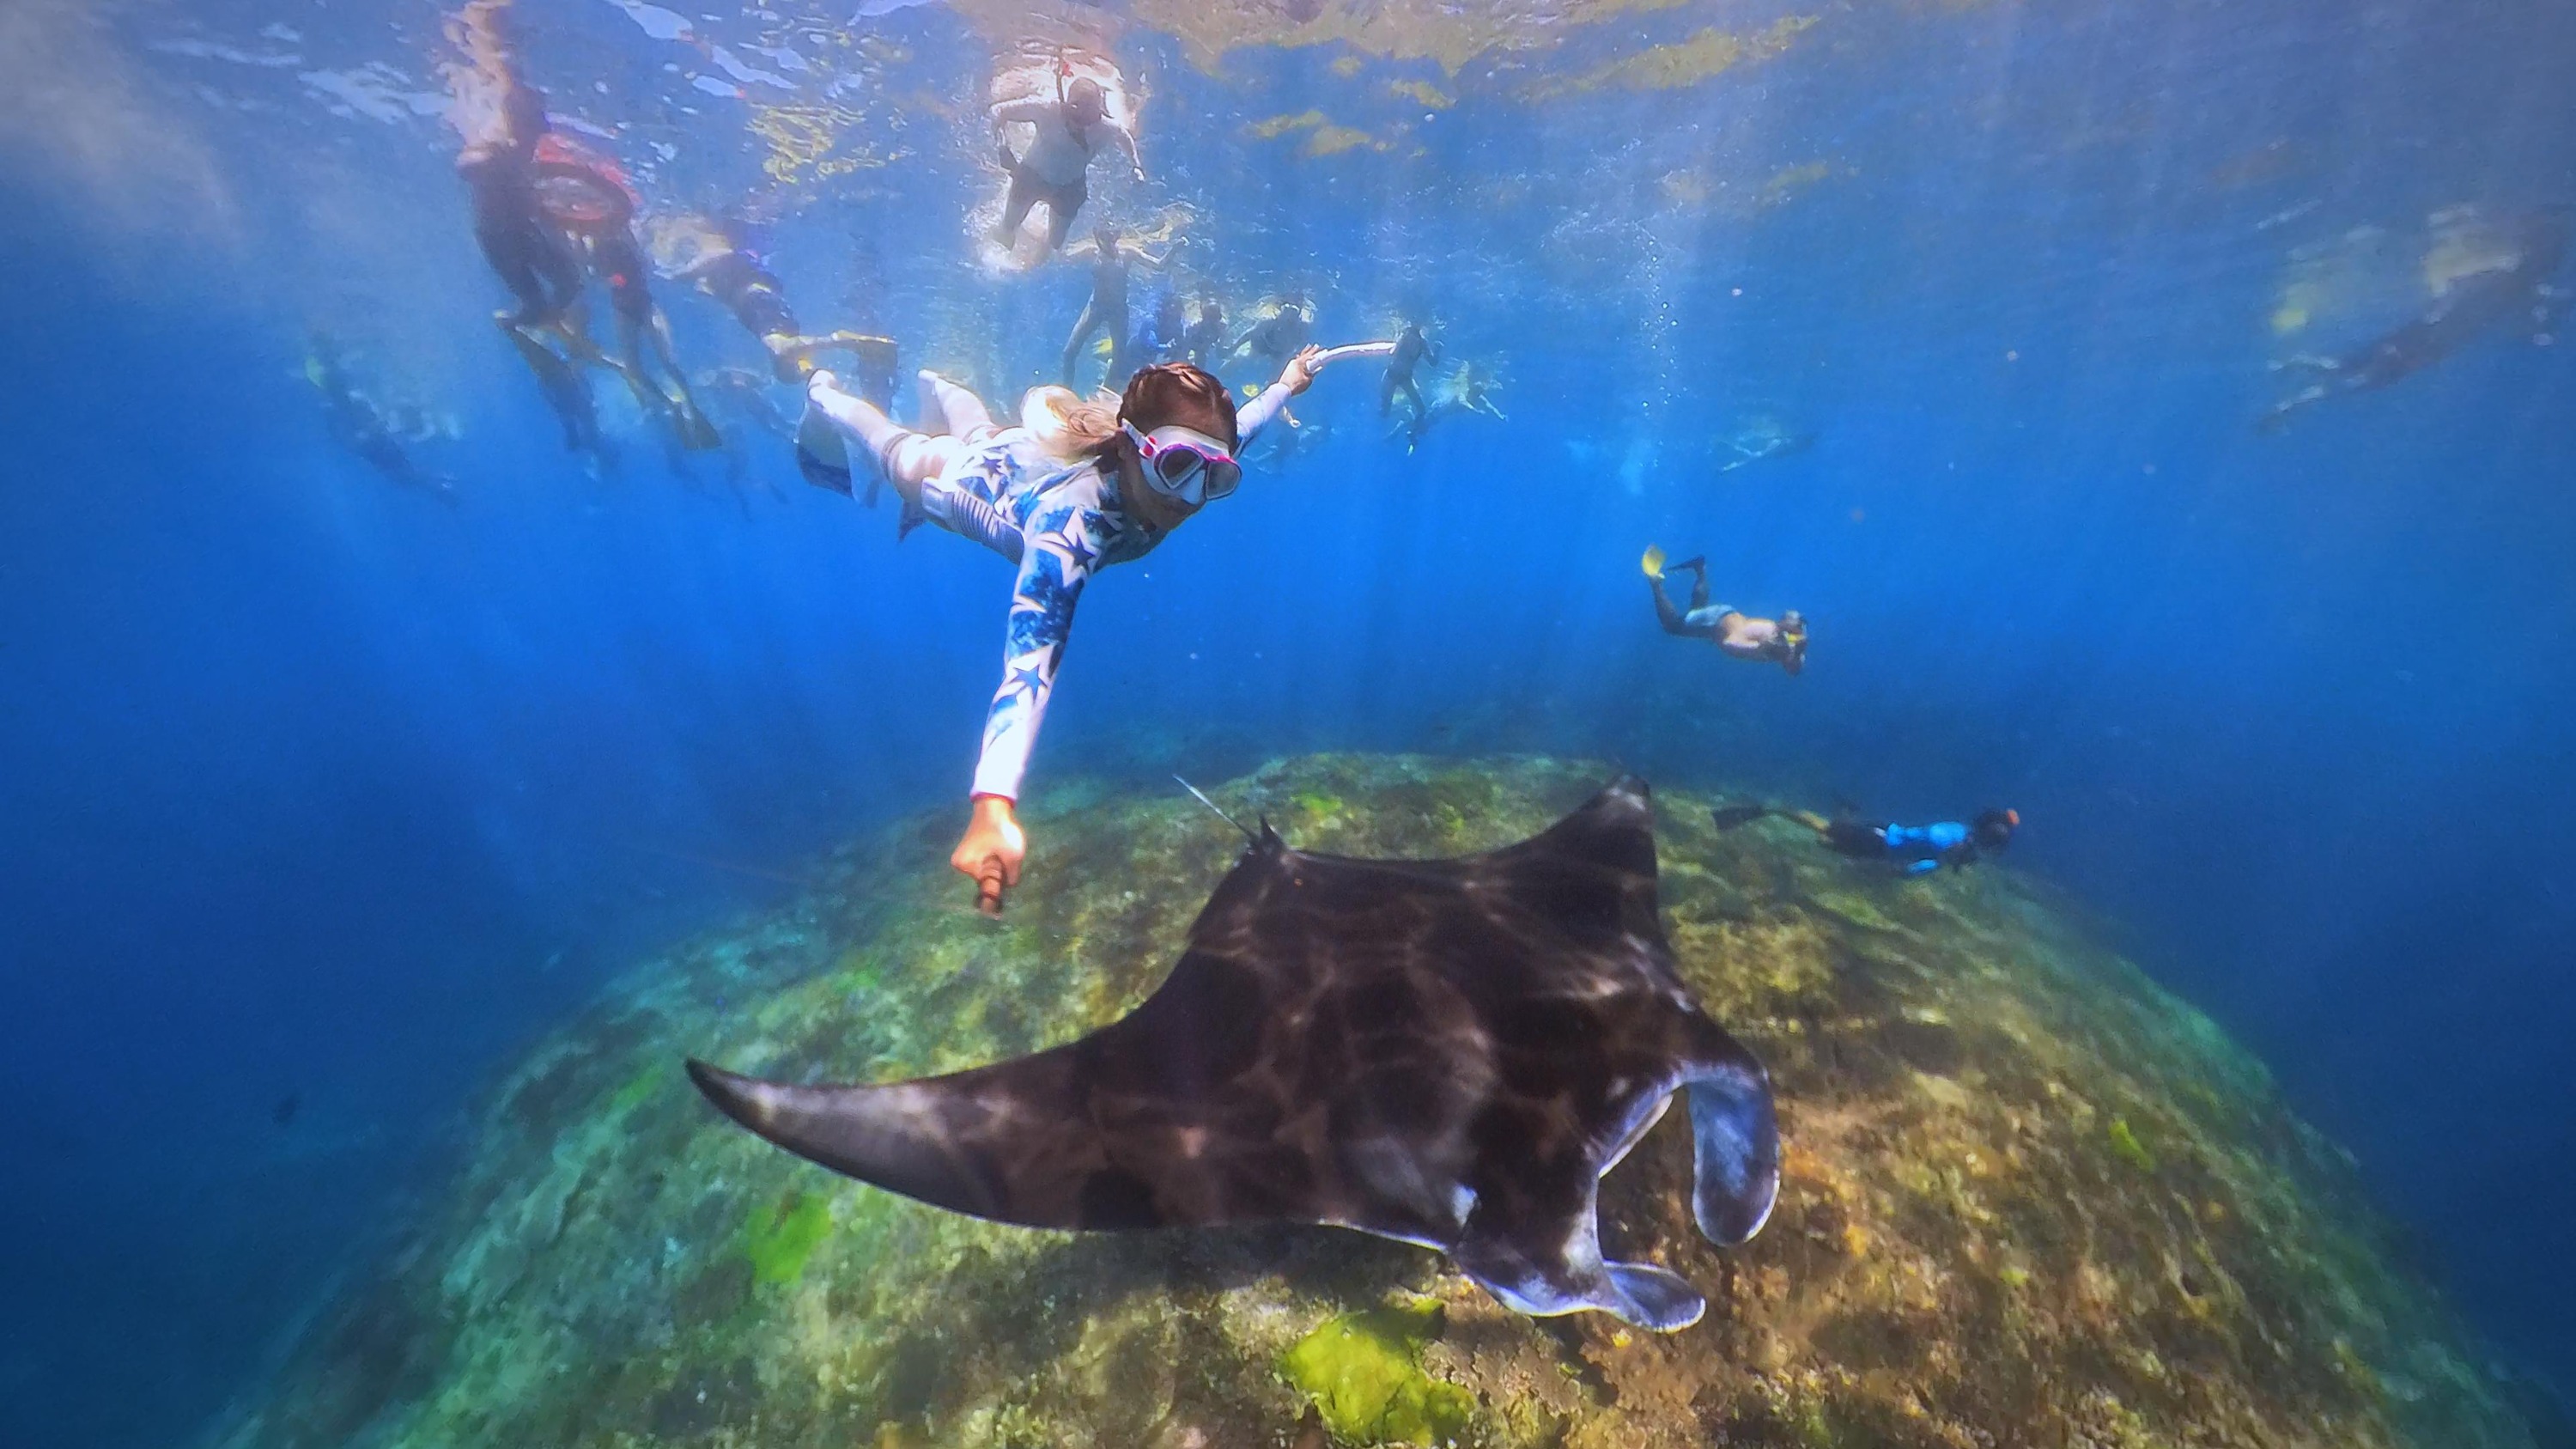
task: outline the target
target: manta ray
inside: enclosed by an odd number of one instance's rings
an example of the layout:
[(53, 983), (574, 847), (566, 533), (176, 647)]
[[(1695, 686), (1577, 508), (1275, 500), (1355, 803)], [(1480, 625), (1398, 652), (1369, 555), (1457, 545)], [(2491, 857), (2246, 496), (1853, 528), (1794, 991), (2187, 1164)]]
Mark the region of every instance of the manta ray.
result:
[(1365, 860), (1290, 850), (1266, 822), (1202, 909), (1168, 978), (1131, 1014), (1067, 1045), (958, 1074), (880, 1085), (792, 1085), (756, 1080), (690, 1060), (690, 1076), (720, 1111), (762, 1137), (824, 1167), (942, 1208), (1031, 1228), (1107, 1230), (1283, 1223), (1333, 1225), (1436, 1248), (1511, 1309), (1538, 1316), (1599, 1309), (1642, 1328), (1671, 1331), (1696, 1323), (1706, 1303), (1681, 1276), (1650, 1264), (1605, 1261), (1595, 1214), (1599, 1181), (1686, 1090), (1695, 1140), (1694, 1218), (1705, 1237), (1727, 1247), (1750, 1239), (1767, 1219), (1778, 1189), (1778, 1140), (1767, 1074), (1758, 1061), (1692, 1003), (1659, 922), (1652, 806), (1644, 782), (1625, 778), (1534, 838), (1485, 854), (1449, 860)]

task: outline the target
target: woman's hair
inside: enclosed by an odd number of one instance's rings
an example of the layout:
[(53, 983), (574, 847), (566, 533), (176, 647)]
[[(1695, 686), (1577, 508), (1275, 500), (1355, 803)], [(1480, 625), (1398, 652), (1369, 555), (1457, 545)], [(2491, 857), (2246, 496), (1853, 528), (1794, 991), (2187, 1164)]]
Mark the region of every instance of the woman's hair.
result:
[(1022, 399), (1021, 422), (1044, 452), (1068, 464), (1102, 456), (1118, 433), (1118, 401), (1109, 394), (1099, 391), (1086, 398), (1063, 386), (1047, 385), (1029, 390)]
[(1223, 383), (1204, 370), (1186, 362), (1166, 362), (1142, 368), (1128, 381), (1114, 420), (1133, 423), (1142, 431), (1176, 422), (1185, 426), (1211, 419), (1223, 425), (1220, 429), (1202, 429), (1222, 436), (1231, 448), (1240, 446), (1236, 404)]
[(1179, 420), (1185, 426), (1214, 418), (1229, 446), (1239, 445), (1235, 406), (1224, 385), (1209, 373), (1185, 363), (1164, 363), (1142, 369), (1132, 377), (1122, 398), (1098, 391), (1086, 398), (1065, 387), (1050, 384), (1029, 390), (1023, 397), (1021, 421), (1041, 448), (1050, 455), (1069, 463), (1105, 456), (1118, 436), (1121, 421), (1134, 422), (1141, 432)]

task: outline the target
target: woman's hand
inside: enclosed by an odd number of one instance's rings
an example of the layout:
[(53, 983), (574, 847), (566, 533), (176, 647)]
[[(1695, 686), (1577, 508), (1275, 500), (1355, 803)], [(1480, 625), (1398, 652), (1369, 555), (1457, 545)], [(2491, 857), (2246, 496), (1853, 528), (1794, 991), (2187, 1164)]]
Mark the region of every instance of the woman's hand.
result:
[(1288, 362), (1279, 380), (1290, 388), (1292, 396), (1300, 395), (1310, 387), (1318, 370), (1320, 360), (1325, 350), (1321, 345), (1308, 345)]
[(1000, 915), (1003, 891), (1019, 884), (1026, 847), (1025, 834), (1016, 819), (1012, 801), (1002, 796), (978, 795), (973, 798), (971, 821), (950, 859), (953, 868), (978, 882), (978, 909), (991, 917)]

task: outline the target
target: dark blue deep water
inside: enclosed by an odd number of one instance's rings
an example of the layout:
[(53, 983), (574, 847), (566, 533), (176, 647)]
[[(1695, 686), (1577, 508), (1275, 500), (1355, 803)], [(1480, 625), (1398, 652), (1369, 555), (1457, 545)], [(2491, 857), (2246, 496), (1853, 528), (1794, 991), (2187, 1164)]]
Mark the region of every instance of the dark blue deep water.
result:
[[(2576, 8), (2533, 0), (2030, 0), (1959, 6), (1856, 0), (1696, 84), (1546, 93), (1643, 47), (1809, 11), (1685, 5), (1518, 32), (1457, 70), (1344, 44), (1233, 49), (1211, 67), (1118, 1), (1068, 10), (1145, 90), (1146, 185), (1098, 185), (1093, 208), (1129, 224), (1190, 208), (1179, 268), (1242, 305), (1293, 284), (1315, 293), (1325, 341), (1375, 336), (1402, 310), (1499, 375), (1503, 420), (1446, 422), (1412, 455), (1381, 439), (1371, 363), (1329, 372), (1298, 410), (1333, 433), (1092, 589), (1033, 779), (1217, 777), (1296, 750), (1543, 751), (1915, 821), (2008, 802), (2027, 822), (2010, 862), (2085, 899), (2143, 964), (2264, 1056), (2298, 1109), (2346, 1145), (2432, 1270), (2520, 1371), (2576, 1388), (2576, 1094), (2567, 1069), (2576, 939), (2576, 340), (2510, 317), (2421, 373), (2255, 432), (2282, 355), (2352, 346), (2426, 306), (2424, 263), (2466, 227), (2576, 198)], [(446, 1162), (477, 1084), (623, 964), (792, 889), (801, 861), (903, 810), (959, 808), (995, 669), (1006, 566), (800, 482), (782, 442), (745, 431), (740, 486), (710, 457), (681, 477), (603, 379), (620, 469), (588, 477), (485, 317), (503, 296), (477, 257), (438, 99), (441, 15), (414, 0), (13, 0), (0, 21), (0, 1042), (0, 1444), (118, 1448), (175, 1443), (246, 1383)], [(972, 370), (999, 397), (1047, 377), (1086, 285), (1071, 264), (1002, 276), (975, 263), (964, 217), (997, 183), (979, 117), (997, 7), (691, 15), (692, 39), (664, 41), (608, 0), (518, 0), (527, 70), (634, 170), (649, 206), (770, 205), (773, 260), (809, 323), (869, 304), (920, 362)], [(692, 83), (800, 24), (849, 37), (851, 136), (887, 165), (769, 182), (749, 103)], [(420, 446), (457, 480), (455, 505), (396, 487), (333, 444), (303, 370), (308, 329), (341, 338), (364, 385), (455, 418), (461, 437)], [(1721, 597), (1813, 621), (1810, 666), (1795, 680), (1657, 633), (1636, 568), (1647, 543), (1707, 557)], [(664, 288), (684, 359), (753, 364), (758, 350), (708, 301)], [(1813, 448), (1719, 475), (1720, 439), (1766, 416), (1816, 434)]]

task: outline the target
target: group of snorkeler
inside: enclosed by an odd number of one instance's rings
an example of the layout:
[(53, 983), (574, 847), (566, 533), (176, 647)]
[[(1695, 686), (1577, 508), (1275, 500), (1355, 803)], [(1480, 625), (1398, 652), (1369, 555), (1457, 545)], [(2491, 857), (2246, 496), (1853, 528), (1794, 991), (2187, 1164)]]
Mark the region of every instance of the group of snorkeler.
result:
[[(483, 114), (455, 161), (467, 188), (477, 246), (516, 304), (495, 314), (494, 321), (532, 372), (562, 428), (566, 447), (605, 465), (611, 458), (588, 388), (587, 369), (600, 366), (619, 375), (646, 413), (662, 421), (682, 451), (712, 451), (724, 445), (675, 355), (669, 322), (652, 290), (655, 274), (686, 284), (723, 306), (765, 350), (780, 381), (800, 381), (818, 352), (841, 349), (858, 356), (863, 374), (881, 375), (891, 385), (894, 346), (884, 337), (845, 331), (806, 335), (744, 225), (688, 214), (654, 221), (651, 253), (638, 233), (640, 197), (615, 161), (553, 129), (543, 93), (524, 79), (504, 29), (510, 0), (468, 0), (453, 28), (482, 86)], [(596, 281), (606, 293), (614, 340), (605, 348), (594, 338), (587, 314), (588, 284)]]
[[(602, 447), (581, 369), (614, 369), (688, 448), (720, 445), (673, 353), (648, 274), (685, 283), (725, 308), (769, 357), (768, 379), (804, 387), (805, 415), (793, 424), (765, 399), (761, 375), (740, 367), (700, 373), (700, 385), (766, 432), (793, 436), (797, 464), (809, 481), (845, 494), (891, 486), (901, 503), (898, 537), (927, 522), (997, 552), (1015, 565), (1000, 682), (987, 711), (966, 826), (950, 858), (991, 914), (1020, 882), (1029, 844), (1015, 808), (1084, 591), (1099, 569), (1139, 559), (1243, 481), (1245, 452), (1266, 433), (1280, 436), (1273, 460), (1296, 446), (1288, 404), (1341, 356), (1383, 357), (1378, 409), (1412, 448), (1439, 418), (1464, 411), (1499, 417), (1489, 377), (1468, 367), (1428, 398), (1416, 372), (1440, 354), (1418, 321), (1405, 323), (1391, 340), (1328, 350), (1315, 344), (1315, 305), (1303, 292), (1287, 292), (1239, 334), (1229, 332), (1221, 302), (1203, 296), (1194, 317), (1167, 291), (1142, 327), (1129, 331), (1129, 268), (1167, 259), (1106, 224), (1073, 252), (1088, 263), (1090, 291), (1062, 354), (1061, 385), (1035, 389), (1004, 418), (955, 379), (921, 370), (913, 422), (895, 421), (895, 343), (871, 332), (806, 333), (743, 225), (694, 215), (652, 224), (650, 257), (637, 236), (638, 198), (612, 162), (553, 136), (542, 95), (522, 78), (498, 28), (508, 0), (469, 0), (458, 33), (497, 98), (496, 117), (458, 156), (483, 254), (516, 303), (495, 321), (537, 375), (575, 450)], [(997, 130), (1026, 124), (1032, 139), (998, 150), (1008, 181), (999, 230), (1011, 240), (1044, 205), (1048, 253), (1060, 251), (1087, 199), (1090, 160), (1112, 146), (1142, 175), (1134, 136), (1093, 77), (1067, 75), (1060, 63), (1055, 94), (1004, 101), (990, 111)], [(1695, 576), (1687, 610), (1666, 596), (1660, 550), (1645, 559), (1664, 629), (1797, 674), (1805, 662), (1806, 626), (1794, 610), (1773, 621), (1711, 603), (1704, 561), (1672, 565)], [(1983, 816), (1973, 827), (1815, 826), (1828, 846), (1853, 854), (1865, 828), (1882, 854), (1907, 862), (1958, 863), (2009, 838)], [(580, 301), (590, 279), (605, 283), (618, 328), (614, 353), (589, 340)], [(1217, 374), (1242, 360), (1272, 379), (1241, 403)], [(1084, 395), (1072, 386), (1096, 337), (1107, 355), (1100, 392)], [(847, 373), (818, 365), (823, 352), (848, 353)]]

